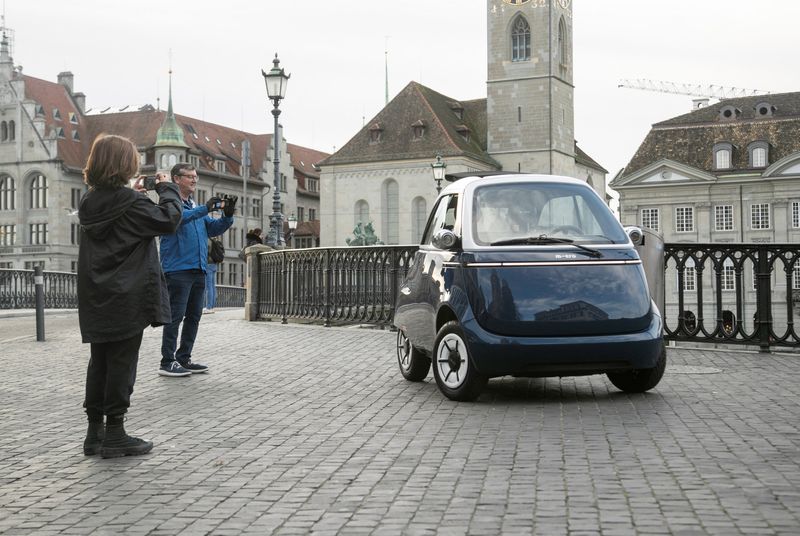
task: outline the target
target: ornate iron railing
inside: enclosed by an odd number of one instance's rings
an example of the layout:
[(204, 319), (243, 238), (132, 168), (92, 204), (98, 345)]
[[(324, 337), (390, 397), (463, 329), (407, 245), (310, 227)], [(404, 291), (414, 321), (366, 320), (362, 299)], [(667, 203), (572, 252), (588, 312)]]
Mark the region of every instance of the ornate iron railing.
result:
[[(18, 270), (0, 269), (0, 309), (35, 309), (35, 283), (33, 270)], [(78, 307), (77, 290), (77, 273), (63, 272), (44, 271), (43, 275), (44, 307), (50, 309), (66, 309)], [(244, 307), (246, 289), (242, 287), (225, 286), (217, 285), (217, 307)]]
[(258, 260), (258, 317), (263, 318), (280, 317), (285, 323), (288, 317), (322, 320), (327, 327), (334, 321), (385, 325), (391, 323), (400, 281), (405, 277), (418, 246), (367, 246), (360, 247), (318, 248), (274, 251), (260, 254)]
[[(35, 298), (36, 290), (33, 270), (18, 270), (0, 269), (0, 309), (14, 309), (35, 308)], [(43, 278), (44, 304), (45, 308), (77, 308), (77, 274), (69, 272), (43, 272)]]
[(794, 318), (796, 309), (800, 306), (800, 246), (792, 244), (674, 244), (665, 244), (665, 338), (670, 340), (755, 345), (766, 351), (772, 346), (800, 346)]
[(243, 307), (245, 302), (246, 289), (243, 287), (216, 285), (216, 307), (224, 308), (239, 307)]

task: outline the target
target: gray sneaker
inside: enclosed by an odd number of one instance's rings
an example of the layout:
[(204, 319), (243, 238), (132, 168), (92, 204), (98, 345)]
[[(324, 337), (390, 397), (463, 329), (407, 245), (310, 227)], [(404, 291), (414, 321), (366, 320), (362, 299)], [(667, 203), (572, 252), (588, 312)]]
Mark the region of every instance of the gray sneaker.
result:
[(162, 376), (173, 377), (181, 377), (190, 376), (192, 372), (183, 367), (176, 361), (172, 361), (169, 365), (165, 366), (163, 365), (158, 369), (158, 374)]

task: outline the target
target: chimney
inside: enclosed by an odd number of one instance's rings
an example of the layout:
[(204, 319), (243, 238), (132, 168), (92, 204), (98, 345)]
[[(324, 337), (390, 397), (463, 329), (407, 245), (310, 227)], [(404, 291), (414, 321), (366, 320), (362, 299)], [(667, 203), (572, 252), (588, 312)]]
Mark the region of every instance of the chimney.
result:
[(72, 94), (73, 90), (73, 81), (74, 77), (72, 72), (65, 71), (58, 74), (58, 83), (66, 87), (70, 95)]
[(709, 104), (709, 98), (697, 98), (692, 100), (692, 110), (697, 110), (708, 106)]
[(85, 113), (85, 109), (86, 97), (84, 93), (80, 92), (72, 95), (74, 101), (77, 107), (81, 114)]

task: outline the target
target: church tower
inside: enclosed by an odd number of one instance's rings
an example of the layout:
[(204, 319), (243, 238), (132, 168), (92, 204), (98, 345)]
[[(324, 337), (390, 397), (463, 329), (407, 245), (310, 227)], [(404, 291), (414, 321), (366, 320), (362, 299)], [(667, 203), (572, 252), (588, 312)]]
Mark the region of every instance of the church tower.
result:
[(575, 157), (572, 42), (572, 0), (487, 0), (488, 9), (487, 152), (502, 165), (503, 170), (555, 174), (576, 176)]

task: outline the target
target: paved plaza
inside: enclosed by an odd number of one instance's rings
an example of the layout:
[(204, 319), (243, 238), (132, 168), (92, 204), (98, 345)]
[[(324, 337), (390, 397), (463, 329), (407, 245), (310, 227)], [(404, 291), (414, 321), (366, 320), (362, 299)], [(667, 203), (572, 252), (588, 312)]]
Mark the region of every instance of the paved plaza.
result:
[(659, 386), (649, 394), (629, 395), (618, 391), (603, 377), (492, 380), (477, 403), (456, 403), (443, 398), (430, 375), (424, 383), (408, 383), (399, 375), (395, 360), (395, 334), (389, 331), (244, 321), (241, 310), (228, 310), (203, 318), (194, 358), (211, 366), (210, 374), (168, 379), (157, 375), (161, 330), (146, 330), (127, 430), (156, 442), (150, 455), (107, 460), (81, 455), (85, 421), (81, 406), (88, 349), (75, 329), (49, 330), (46, 342), (35, 342), (34, 331), (9, 334), (10, 319), (0, 318), (0, 355), (0, 534), (262, 535), (267, 534), (540, 534), (544, 535), (637, 534), (800, 534), (800, 355), (670, 348), (667, 373)]

